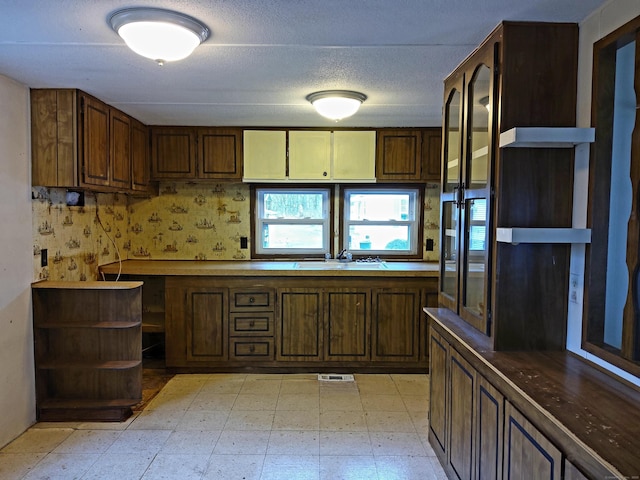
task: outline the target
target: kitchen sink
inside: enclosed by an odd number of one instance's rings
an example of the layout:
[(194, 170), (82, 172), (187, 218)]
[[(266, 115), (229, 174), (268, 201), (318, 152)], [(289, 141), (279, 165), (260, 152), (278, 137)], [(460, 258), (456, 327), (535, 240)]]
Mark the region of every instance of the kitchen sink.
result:
[(387, 267), (385, 262), (357, 262), (321, 261), (302, 261), (295, 263), (294, 268), (302, 270), (373, 270), (386, 269)]

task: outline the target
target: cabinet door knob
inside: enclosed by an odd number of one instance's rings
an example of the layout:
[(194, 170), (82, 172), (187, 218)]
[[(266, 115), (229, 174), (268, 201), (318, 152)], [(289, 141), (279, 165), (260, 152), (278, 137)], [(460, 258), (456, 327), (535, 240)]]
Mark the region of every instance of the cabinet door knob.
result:
[(326, 177), (327, 176), (327, 172), (325, 172), (327, 171), (323, 172), (323, 176)]
[(255, 298), (254, 297), (250, 297), (249, 299), (249, 303), (253, 303), (255, 302)]

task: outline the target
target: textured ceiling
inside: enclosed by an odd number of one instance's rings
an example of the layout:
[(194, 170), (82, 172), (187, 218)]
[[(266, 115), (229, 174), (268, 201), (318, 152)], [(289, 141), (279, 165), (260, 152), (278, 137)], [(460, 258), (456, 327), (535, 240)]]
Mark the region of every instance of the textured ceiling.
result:
[[(0, 73), (34, 88), (80, 88), (148, 124), (232, 126), (330, 126), (332, 122), (317, 115), (305, 98), (311, 92), (328, 89), (348, 89), (363, 92), (369, 97), (356, 115), (338, 123), (342, 126), (382, 127), (399, 126), (435, 126), (440, 124), (443, 80), (501, 20), (581, 21), (606, 0), (155, 0), (0, 0)], [(196, 17), (208, 26), (213, 34), (186, 60), (159, 66), (129, 50), (106, 22), (109, 15), (117, 9), (144, 5), (175, 10)]]

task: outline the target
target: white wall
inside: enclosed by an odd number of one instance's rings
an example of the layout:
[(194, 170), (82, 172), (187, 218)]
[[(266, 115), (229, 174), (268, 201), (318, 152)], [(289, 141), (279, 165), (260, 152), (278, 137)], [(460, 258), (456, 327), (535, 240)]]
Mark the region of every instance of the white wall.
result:
[(32, 222), (30, 193), (29, 98), (28, 88), (0, 74), (0, 169), (0, 448), (27, 429), (35, 420), (35, 399), (31, 302)]
[[(597, 41), (640, 14), (640, 0), (611, 0), (592, 14), (580, 24), (580, 43), (578, 71), (577, 127), (591, 127), (591, 109), (593, 44)], [(572, 247), (571, 270), (572, 277), (577, 283), (576, 287), (578, 294), (577, 303), (569, 301), (567, 343), (567, 349), (605, 368), (635, 384), (640, 386), (640, 378), (631, 375), (581, 349), (581, 337), (583, 306), (582, 297), (584, 281), (585, 249), (582, 245)], [(576, 148), (576, 161), (574, 182), (574, 195), (573, 226), (577, 228), (585, 228), (587, 219), (588, 182), (589, 168), (589, 145)]]

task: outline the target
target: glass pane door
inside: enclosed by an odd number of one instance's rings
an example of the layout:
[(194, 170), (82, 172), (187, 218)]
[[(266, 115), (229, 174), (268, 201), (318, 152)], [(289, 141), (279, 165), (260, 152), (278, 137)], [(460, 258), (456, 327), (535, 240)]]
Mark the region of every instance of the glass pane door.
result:
[(487, 257), (487, 216), (486, 211), (487, 201), (483, 198), (466, 200), (465, 209), (466, 228), (465, 235), (465, 263), (464, 270), (466, 279), (464, 297), (464, 308), (480, 318), (485, 318), (485, 268)]
[(455, 202), (451, 201), (442, 203), (442, 220), (441, 259), (441, 276), (442, 282), (440, 291), (451, 299), (455, 300), (456, 296), (458, 277), (458, 240), (457, 229), (459, 212)]
[(488, 150), (490, 137), (489, 119), (490, 103), (490, 90), (491, 71), (486, 65), (482, 65), (477, 70), (469, 86), (469, 133), (467, 182), (466, 180), (467, 189), (477, 189), (486, 188), (488, 181), (489, 154)]
[(453, 90), (446, 105), (445, 120), (445, 127), (446, 131), (445, 140), (445, 157), (446, 165), (444, 171), (444, 177), (443, 192), (454, 192), (460, 182), (461, 156), (461, 92), (457, 90)]

